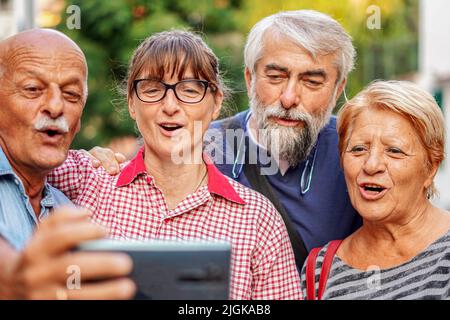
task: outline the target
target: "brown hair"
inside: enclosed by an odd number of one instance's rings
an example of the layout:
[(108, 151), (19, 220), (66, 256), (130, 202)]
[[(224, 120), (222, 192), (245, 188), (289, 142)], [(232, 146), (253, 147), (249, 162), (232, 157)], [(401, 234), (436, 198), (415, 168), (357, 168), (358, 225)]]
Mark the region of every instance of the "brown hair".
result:
[(172, 78), (176, 74), (180, 80), (188, 69), (191, 69), (195, 78), (203, 79), (213, 83), (212, 90), (214, 92), (218, 89), (222, 91), (226, 97), (228, 90), (222, 80), (219, 70), (219, 60), (213, 52), (202, 39), (200, 36), (188, 31), (174, 30), (157, 33), (149, 37), (142, 42), (135, 51), (129, 65), (127, 79), (127, 97), (129, 100), (133, 93), (133, 81), (140, 75), (145, 74), (145, 77), (150, 77), (155, 79), (161, 81), (168, 72)]

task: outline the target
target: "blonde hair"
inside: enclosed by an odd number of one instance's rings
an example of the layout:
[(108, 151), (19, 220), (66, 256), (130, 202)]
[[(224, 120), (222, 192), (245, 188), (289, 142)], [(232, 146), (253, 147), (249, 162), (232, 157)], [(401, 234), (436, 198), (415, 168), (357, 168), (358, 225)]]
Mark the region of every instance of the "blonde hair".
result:
[[(345, 151), (356, 118), (365, 110), (372, 108), (379, 108), (400, 114), (406, 118), (416, 130), (416, 132), (427, 154), (427, 162), (426, 164), (429, 171), (434, 166), (439, 166), (444, 159), (445, 133), (444, 118), (442, 113), (434, 98), (426, 91), (411, 82), (405, 81), (374, 81), (344, 105), (338, 113), (337, 128), (339, 139), (339, 149), (342, 165), (342, 156)], [(429, 199), (437, 193), (433, 182), (426, 192)]]

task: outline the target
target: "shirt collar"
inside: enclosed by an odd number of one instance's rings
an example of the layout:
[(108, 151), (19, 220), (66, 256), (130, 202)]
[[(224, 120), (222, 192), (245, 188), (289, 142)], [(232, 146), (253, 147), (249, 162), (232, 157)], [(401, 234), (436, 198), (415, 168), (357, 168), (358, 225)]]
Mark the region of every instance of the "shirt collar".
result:
[(0, 148), (0, 175), (11, 174), (13, 174), (13, 170), (8, 160), (1, 147)]
[[(14, 176), (17, 180), (17, 181), (21, 181), (13, 170), (11, 165), (4, 152), (2, 148), (0, 146), (0, 176), (5, 175), (10, 175)], [(47, 182), (44, 184), (43, 195), (41, 202), (41, 206), (42, 205), (48, 208), (53, 208), (56, 204), (55, 200), (51, 191), (49, 184)], [(22, 184), (20, 182), (20, 189), (23, 194), (26, 195), (25, 191)]]
[[(208, 173), (208, 191), (215, 194), (223, 197), (231, 201), (241, 204), (247, 204), (237, 193), (228, 180), (216, 167), (208, 156), (204, 152), (203, 157), (206, 164)], [(132, 183), (136, 178), (138, 176), (147, 172), (145, 167), (144, 158), (144, 147), (142, 147), (135, 156), (122, 170), (117, 180), (116, 187), (121, 187)]]
[(213, 163), (209, 156), (204, 153), (203, 158), (207, 166), (208, 174), (208, 188), (209, 192), (216, 194), (225, 198), (231, 201), (241, 204), (247, 204), (237, 193), (228, 180), (217, 168)]
[(48, 208), (52, 208), (56, 206), (56, 203), (52, 193), (49, 185), (47, 182), (44, 186), (43, 197), (41, 201), (41, 205)]
[(117, 180), (116, 187), (121, 187), (129, 184), (134, 181), (137, 176), (141, 174), (146, 173), (146, 170), (144, 160), (144, 147), (141, 147), (135, 157), (123, 168)]

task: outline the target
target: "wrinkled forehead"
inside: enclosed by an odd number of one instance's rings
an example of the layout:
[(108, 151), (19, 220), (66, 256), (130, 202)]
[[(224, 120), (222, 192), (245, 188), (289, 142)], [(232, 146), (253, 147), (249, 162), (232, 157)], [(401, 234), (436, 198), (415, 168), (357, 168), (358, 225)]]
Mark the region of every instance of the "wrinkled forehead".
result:
[[(326, 50), (317, 48), (313, 43), (309, 43), (304, 39), (297, 39), (285, 34), (278, 30), (274, 30), (270, 29), (265, 32), (262, 38), (261, 48), (259, 53), (255, 62), (255, 71), (262, 59), (272, 59), (274, 60), (281, 55), (283, 60), (288, 61), (299, 55), (304, 55), (311, 64), (315, 64), (315, 67), (330, 67), (334, 69), (338, 72), (339, 64), (339, 52), (336, 50)], [(294, 66), (306, 63), (305, 59), (300, 59)], [(305, 40), (302, 42), (299, 40)]]
[(56, 72), (61, 73), (70, 73), (86, 80), (87, 76), (87, 67), (84, 55), (81, 51), (69, 46), (62, 45), (58, 47), (52, 46), (45, 47), (36, 45), (31, 43), (26, 43), (15, 41), (9, 47), (3, 56), (2, 63), (4, 70), (2, 71), (14, 74), (18, 72), (27, 72), (30, 70), (38, 70), (43, 73), (52, 73)]

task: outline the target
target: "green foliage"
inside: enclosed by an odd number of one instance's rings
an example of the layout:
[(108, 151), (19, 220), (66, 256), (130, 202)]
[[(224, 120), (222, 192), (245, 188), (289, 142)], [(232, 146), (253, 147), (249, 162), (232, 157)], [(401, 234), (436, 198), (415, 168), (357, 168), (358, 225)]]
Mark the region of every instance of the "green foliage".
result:
[[(221, 59), (221, 70), (234, 92), (231, 107), (232, 112), (248, 108), (243, 73), (243, 48), (246, 34), (254, 24), (263, 17), (282, 10), (313, 9), (329, 14), (341, 22), (353, 37), (358, 54), (356, 69), (348, 79), (347, 94), (350, 98), (370, 81), (376, 78), (390, 78), (416, 70), (417, 66), (418, 0), (345, 0), (341, 1), (321, 0), (309, 1), (287, 0), (279, 1), (263, 0), (98, 0), (73, 0), (66, 3), (79, 6), (81, 10), (81, 30), (67, 30), (65, 23), (67, 16), (63, 10), (61, 23), (58, 28), (67, 34), (78, 43), (87, 56), (89, 71), (89, 96), (82, 120), (82, 129), (74, 143), (75, 148), (89, 148), (96, 145), (105, 145), (114, 137), (135, 134), (134, 124), (127, 114), (127, 105), (117, 89), (125, 77), (128, 63), (133, 51), (141, 41), (153, 33), (174, 28), (180, 28), (192, 30), (202, 33), (207, 42)], [(382, 26), (381, 30), (370, 30), (366, 27), (367, 7), (373, 3), (381, 8)]]
[(128, 117), (126, 104), (118, 89), (125, 77), (128, 63), (133, 51), (143, 39), (156, 32), (177, 28), (199, 31), (205, 35), (205, 39), (222, 60), (222, 70), (234, 88), (241, 87), (235, 98), (238, 103), (244, 105), (245, 101), (245, 93), (243, 92), (242, 57), (243, 36), (233, 37), (239, 41), (229, 42), (225, 35), (232, 33), (242, 35), (237, 31), (236, 14), (241, 1), (211, 0), (154, 0), (150, 1), (136, 0), (118, 0), (110, 1), (92, 0), (88, 1), (74, 0), (66, 3), (68, 5), (78, 5), (81, 10), (81, 30), (66, 30), (64, 12), (62, 21), (58, 28), (67, 34), (78, 43), (87, 56), (89, 71), (89, 96), (82, 120), (82, 129), (74, 142), (75, 148), (89, 148), (95, 145), (106, 145), (113, 137), (135, 134), (134, 122)]

